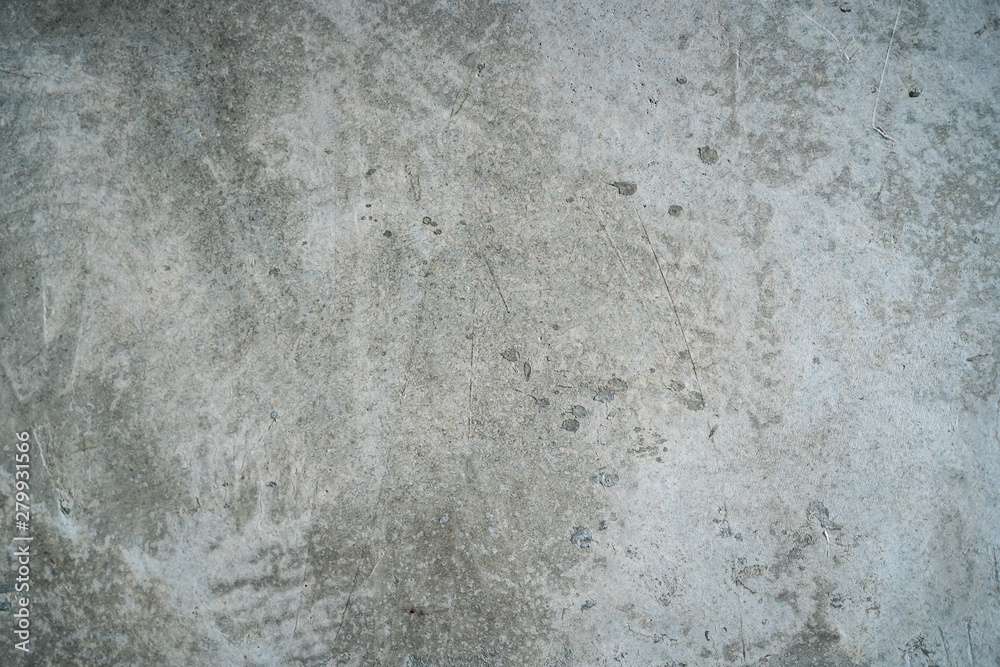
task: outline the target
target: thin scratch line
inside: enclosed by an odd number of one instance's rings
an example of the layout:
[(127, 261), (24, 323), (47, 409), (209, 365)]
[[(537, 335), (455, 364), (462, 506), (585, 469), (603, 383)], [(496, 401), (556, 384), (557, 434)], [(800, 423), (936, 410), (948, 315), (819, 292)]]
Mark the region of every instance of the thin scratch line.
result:
[[(611, 246), (615, 251), (622, 266), (625, 277), (630, 289), (637, 293), (636, 288), (622, 254), (614, 242), (609, 229), (603, 223), (600, 218), (591, 207), (590, 212), (600, 227), (605, 233)], [(643, 299), (638, 299), (641, 306), (648, 317), (652, 320), (653, 316), (650, 312), (647, 302)], [(653, 332), (662, 347), (667, 347), (659, 330), (658, 329)], [(660, 274), (671, 300), (673, 306), (673, 299), (661, 269)], [(692, 357), (692, 368), (698, 382), (699, 392), (702, 391), (701, 384), (694, 366)], [(687, 342), (683, 327), (681, 325), (681, 331), (687, 347)], [(676, 306), (674, 306), (674, 313), (678, 320), (679, 325), (680, 321), (677, 311)], [(691, 356), (690, 349), (688, 346), (688, 351), (689, 357)], [(638, 216), (638, 210), (637, 215), (642, 225), (641, 216)], [(647, 233), (646, 238), (648, 244), (649, 238)], [(643, 230), (645, 234), (645, 227), (643, 224)], [(659, 263), (657, 259), (657, 265), (659, 269)], [(654, 259), (656, 259), (655, 251), (654, 254)]]
[(43, 343), (46, 344), (49, 342), (47, 319), (47, 299), (46, 294), (47, 290), (44, 283), (41, 288), (42, 304), (42, 313), (43, 335)]
[[(420, 335), (413, 335), (407, 355), (406, 366), (404, 370), (403, 384), (400, 396), (404, 399), (410, 375), (413, 366), (414, 358)], [(422, 286), (421, 291), (421, 300), (414, 327), (414, 333), (418, 334), (423, 324), (423, 315), (425, 311), (426, 290)]]
[(946, 657), (946, 661), (947, 667), (951, 667), (952, 663), (950, 658), (950, 654), (948, 648), (942, 629), (940, 625), (938, 625), (939, 633), (945, 653)]
[(452, 121), (461, 110), (470, 93), (471, 83), (471, 72), (469, 77), (458, 94), (450, 112), (446, 126), (443, 133), (446, 133), (449, 129)]
[(698, 383), (699, 391), (704, 399), (704, 392), (697, 371), (693, 356), (678, 310), (667, 281), (643, 220), (638, 208), (636, 208), (636, 213), (648, 245), (650, 249), (667, 293), (686, 348), (695, 378)]
[(992, 550), (993, 550), (994, 570), (994, 577), (998, 592), (1000, 592), (1000, 562), (998, 562), (998, 549), (995, 545)]
[(471, 441), (472, 406), (473, 394), (474, 355), (474, 329), (473, 329), (470, 347), (469, 368), (469, 380), (468, 403), (467, 435), (467, 439)]
[(602, 221), (599, 218), (597, 221), (600, 227), (605, 234), (611, 246), (614, 250), (620, 262), (626, 277), (631, 286), (631, 278), (622, 254), (617, 246), (614, 242), (610, 232)]
[(819, 27), (833, 37), (837, 45), (838, 52), (840, 52), (846, 57), (846, 52), (841, 48), (839, 40), (834, 33), (824, 26), (819, 23), (807, 14), (802, 10), (797, 8), (800, 14), (804, 17)]
[(30, 79), (30, 76), (19, 72), (6, 69), (0, 69), (0, 73), (8, 74), (21, 77), (25, 79)]
[(304, 595), (304, 590), (300, 594), (299, 604), (296, 609), (295, 621), (293, 627), (292, 637), (292, 641), (294, 641), (297, 628), (298, 618), (299, 620), (299, 614), (301, 607), (302, 599)]
[(501, 299), (507, 313), (510, 314), (511, 312), (508, 306), (501, 289), (497, 278), (488, 259), (485, 255), (482, 255), (490, 274), (493, 279), (496, 289)]
[(352, 585), (352, 590), (349, 594), (342, 613), (341, 618), (336, 635), (335, 634), (334, 646), (336, 646), (344, 623), (346, 619), (346, 614), (350, 605), (353, 595), (357, 587), (361, 564), (359, 562), (357, 566)]
[(891, 141), (891, 138), (883, 129), (876, 125), (876, 117), (877, 107), (879, 102), (881, 89), (884, 80), (891, 51), (894, 35), (896, 31), (902, 7), (903, 0), (900, 0), (899, 6), (891, 35), (882, 73), (872, 114), (872, 129), (885, 139)]
[(971, 618), (966, 618), (967, 634), (967, 649), (969, 661), (971, 666), (975, 667), (975, 661), (974, 659), (971, 641)]

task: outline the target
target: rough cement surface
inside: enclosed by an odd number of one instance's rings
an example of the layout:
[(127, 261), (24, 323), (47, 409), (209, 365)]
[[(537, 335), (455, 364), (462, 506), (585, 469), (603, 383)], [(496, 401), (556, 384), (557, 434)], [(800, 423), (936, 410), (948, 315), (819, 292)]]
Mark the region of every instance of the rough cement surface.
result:
[[(993, 1), (561, 2), (66, 2), (41, 0), (0, 6), (0, 402), (4, 560), (0, 641), (4, 664), (87, 665), (1000, 665), (999, 377), (1000, 365), (1000, 5)], [(14, 651), (14, 433), (31, 432), (32, 654)]]

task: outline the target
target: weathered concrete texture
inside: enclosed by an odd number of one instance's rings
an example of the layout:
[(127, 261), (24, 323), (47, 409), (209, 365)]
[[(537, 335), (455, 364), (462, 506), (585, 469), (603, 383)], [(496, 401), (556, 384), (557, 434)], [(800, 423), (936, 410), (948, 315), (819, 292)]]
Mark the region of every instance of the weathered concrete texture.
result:
[[(882, 0), (520, 3), (469, 1), (3, 2), (0, 13), (0, 408), (4, 550), (13, 555), (13, 432), (32, 433), (32, 654), (3, 664), (88, 665), (1000, 665), (1000, 417), (1000, 110), (1000, 5), (989, 1)], [(11, 609), (0, 611), (0, 650), (14, 655)], [(0, 575), (3, 594), (13, 591), (13, 557)]]

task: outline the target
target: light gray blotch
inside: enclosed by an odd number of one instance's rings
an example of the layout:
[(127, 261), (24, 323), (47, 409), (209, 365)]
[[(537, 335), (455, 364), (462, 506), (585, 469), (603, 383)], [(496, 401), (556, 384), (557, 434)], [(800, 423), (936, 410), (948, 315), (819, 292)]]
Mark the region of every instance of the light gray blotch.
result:
[(571, 543), (583, 549), (590, 548), (593, 541), (593, 532), (589, 527), (579, 526), (575, 528), (571, 538)]

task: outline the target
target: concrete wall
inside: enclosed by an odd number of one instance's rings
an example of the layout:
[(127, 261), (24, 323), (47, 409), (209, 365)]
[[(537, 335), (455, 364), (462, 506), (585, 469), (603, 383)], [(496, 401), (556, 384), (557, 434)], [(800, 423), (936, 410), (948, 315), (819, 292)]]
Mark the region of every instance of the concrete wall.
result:
[[(12, 665), (1000, 665), (998, 370), (1000, 366), (1000, 5), (993, 1), (561, 2), (415, 1), (57, 2), (4, 2), (0, 8), (0, 422), (2, 426), (0, 648)], [(30, 655), (15, 649), (17, 546), (31, 536)], [(30, 439), (30, 528), (15, 530), (17, 432)]]

